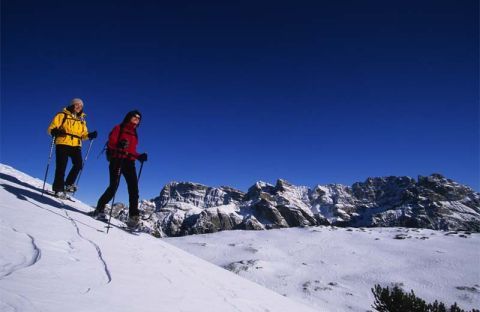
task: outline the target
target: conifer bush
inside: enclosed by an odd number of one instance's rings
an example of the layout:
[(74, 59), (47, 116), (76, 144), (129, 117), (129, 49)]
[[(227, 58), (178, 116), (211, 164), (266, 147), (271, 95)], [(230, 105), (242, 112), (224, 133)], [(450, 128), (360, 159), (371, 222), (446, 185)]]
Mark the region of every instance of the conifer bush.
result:
[[(413, 290), (409, 293), (404, 292), (400, 287), (394, 286), (391, 290), (388, 286), (384, 288), (377, 284), (371, 289), (374, 296), (374, 304), (371, 306), (378, 312), (449, 312), (468, 312), (462, 309), (455, 303), (448, 309), (445, 304), (436, 300), (434, 303), (427, 304), (426, 301), (416, 296)], [(480, 312), (478, 309), (472, 309), (471, 312)]]

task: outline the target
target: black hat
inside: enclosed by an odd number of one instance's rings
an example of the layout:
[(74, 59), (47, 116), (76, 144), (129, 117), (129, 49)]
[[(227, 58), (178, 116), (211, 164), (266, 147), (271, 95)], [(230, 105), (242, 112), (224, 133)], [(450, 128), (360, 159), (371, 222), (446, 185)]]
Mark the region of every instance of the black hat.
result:
[(140, 121), (142, 118), (142, 117), (141, 113), (137, 110), (133, 110), (133, 111), (128, 112), (125, 117), (122, 123), (123, 124), (127, 124), (133, 116), (137, 115), (140, 116)]

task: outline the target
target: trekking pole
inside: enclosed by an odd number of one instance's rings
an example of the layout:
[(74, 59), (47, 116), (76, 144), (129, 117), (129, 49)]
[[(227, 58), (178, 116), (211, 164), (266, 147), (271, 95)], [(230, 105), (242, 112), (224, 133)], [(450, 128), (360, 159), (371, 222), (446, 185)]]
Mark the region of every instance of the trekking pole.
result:
[(143, 167), (144, 163), (145, 162), (141, 162), (141, 167), (140, 165), (139, 173), (137, 179), (137, 183), (139, 183)]
[(47, 164), (45, 175), (43, 183), (41, 196), (43, 196), (45, 188), (45, 185), (48, 174), (50, 164), (53, 152), (53, 150), (55, 143), (55, 136), (52, 137), (52, 142), (51, 142), (49, 158)]
[[(79, 173), (77, 180), (75, 184), (77, 187), (78, 188), (79, 183), (84, 166), (88, 158), (93, 142), (94, 139), (93, 139), (91, 140), (90, 141), (89, 147), (88, 149), (83, 162), (82, 165), (82, 167)], [(74, 196), (76, 192), (76, 189), (75, 192), (72, 193), (72, 196)]]
[(112, 214), (112, 212), (114, 207), (113, 207), (115, 199), (116, 193), (119, 187), (121, 174), (121, 170), (123, 165), (123, 158), (121, 158), (120, 161), (120, 163), (117, 169), (116, 182), (115, 186), (116, 186), (112, 200), (107, 227), (107, 235), (110, 227)]
[[(139, 183), (140, 179), (143, 168), (144, 162), (141, 162), (141, 164), (138, 175), (137, 180), (137, 186)], [(150, 215), (147, 219), (146, 217), (146, 219), (142, 217), (142, 220), (146, 220), (150, 219), (153, 213), (151, 214)]]

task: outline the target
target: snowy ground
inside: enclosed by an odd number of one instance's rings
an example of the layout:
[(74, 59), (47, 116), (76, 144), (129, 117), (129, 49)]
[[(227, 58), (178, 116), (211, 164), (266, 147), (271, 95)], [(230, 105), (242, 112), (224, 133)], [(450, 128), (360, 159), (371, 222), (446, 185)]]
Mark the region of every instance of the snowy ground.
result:
[(40, 197), (41, 182), (0, 163), (0, 311), (206, 311), (315, 311), (301, 303), (292, 300), (176, 248), (164, 240), (157, 239), (147, 234), (133, 235), (114, 227), (107, 235), (103, 224), (84, 214), (92, 209), (81, 202), (72, 203), (67, 201), (63, 204), (59, 200), (46, 196)]
[(165, 239), (164, 240), (217, 265), (224, 267), (290, 298), (294, 298), (321, 311), (365, 311), (370, 309), (373, 302), (373, 296), (370, 289), (377, 283), (385, 286), (398, 285), (408, 292), (413, 289), (418, 296), (430, 302), (437, 300), (452, 304), (456, 301), (462, 309), (480, 308), (480, 234), (445, 232), (420, 229), (390, 228), (370, 228), (366, 229), (325, 227), (312, 227), (262, 231), (229, 231), (210, 234)]
[[(103, 224), (84, 215), (91, 208), (80, 202), (62, 202), (53, 198), (40, 196), (41, 182), (0, 163), (0, 311), (273, 311), (370, 311), (373, 298), (370, 289), (377, 283), (384, 285), (398, 285), (408, 291), (413, 288), (417, 295), (429, 301), (440, 300), (449, 303), (457, 302), (463, 309), (480, 308), (480, 234), (454, 233), (396, 228), (352, 229), (325, 227), (298, 228), (266, 231), (228, 231), (214, 234), (162, 239), (158, 239), (146, 234), (135, 236), (114, 227), (107, 236)], [(224, 267), (252, 281), (242, 278), (219, 267)]]

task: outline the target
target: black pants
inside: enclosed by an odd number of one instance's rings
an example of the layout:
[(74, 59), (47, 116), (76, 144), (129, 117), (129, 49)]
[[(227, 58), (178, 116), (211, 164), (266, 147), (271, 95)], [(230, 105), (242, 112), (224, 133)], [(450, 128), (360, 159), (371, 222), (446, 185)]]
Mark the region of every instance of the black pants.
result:
[(137, 175), (136, 174), (135, 161), (126, 159), (120, 160), (121, 159), (112, 158), (109, 166), (110, 184), (98, 201), (96, 210), (99, 212), (103, 212), (107, 203), (112, 199), (119, 185), (120, 180), (118, 176), (117, 177), (119, 167), (121, 166), (120, 170), (120, 174), (124, 174), (123, 175), (126, 181), (128, 187), (129, 199), (129, 216), (139, 216), (138, 203), (139, 195)]
[[(79, 173), (83, 166), (83, 162), (81, 152), (81, 147), (78, 146), (76, 147), (65, 145), (56, 145), (56, 164), (55, 177), (54, 182), (52, 188), (54, 192), (60, 192), (64, 191), (64, 185), (72, 185), (74, 184)], [(71, 158), (73, 166), (70, 171), (68, 175), (66, 180), (64, 180), (65, 174), (69, 156)]]

